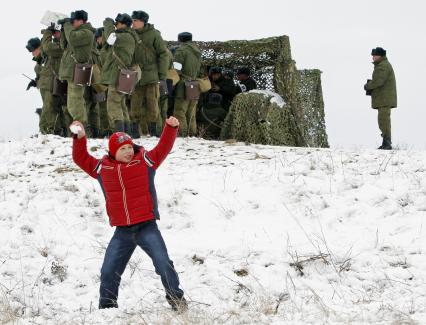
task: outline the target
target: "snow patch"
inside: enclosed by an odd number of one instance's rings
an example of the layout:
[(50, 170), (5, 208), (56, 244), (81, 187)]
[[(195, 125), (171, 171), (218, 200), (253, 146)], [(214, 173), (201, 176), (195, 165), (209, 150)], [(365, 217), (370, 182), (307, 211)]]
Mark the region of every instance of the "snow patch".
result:
[(282, 97), (278, 94), (272, 91), (268, 90), (261, 90), (255, 89), (248, 92), (251, 93), (261, 94), (268, 97), (271, 97), (270, 102), (273, 103), (277, 104), (280, 108), (283, 108), (286, 104), (286, 103)]

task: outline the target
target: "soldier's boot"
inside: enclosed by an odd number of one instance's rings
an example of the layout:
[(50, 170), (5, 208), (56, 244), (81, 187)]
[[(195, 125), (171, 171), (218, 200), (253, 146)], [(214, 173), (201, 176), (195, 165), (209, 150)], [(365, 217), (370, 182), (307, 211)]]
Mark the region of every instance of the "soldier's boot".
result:
[(382, 149), (385, 150), (392, 150), (392, 146), (391, 139), (389, 138), (384, 138), (383, 141)]
[(137, 139), (135, 138), (140, 138), (139, 125), (139, 123), (137, 122), (132, 122), (130, 125), (130, 134), (132, 138)]
[(124, 122), (119, 120), (114, 122), (114, 132), (125, 132)]
[(130, 122), (126, 122), (128, 121), (124, 122), (124, 132), (128, 134), (132, 133), (131, 132)]
[(152, 136), (158, 137), (157, 130), (157, 123), (155, 122), (150, 122), (148, 125), (148, 133)]
[(98, 128), (94, 127), (92, 127), (92, 137), (95, 138), (99, 138), (100, 136), (100, 132)]
[(382, 144), (376, 149), (381, 149), (379, 150), (383, 149), (384, 143), (385, 143), (385, 139), (383, 137), (382, 142)]

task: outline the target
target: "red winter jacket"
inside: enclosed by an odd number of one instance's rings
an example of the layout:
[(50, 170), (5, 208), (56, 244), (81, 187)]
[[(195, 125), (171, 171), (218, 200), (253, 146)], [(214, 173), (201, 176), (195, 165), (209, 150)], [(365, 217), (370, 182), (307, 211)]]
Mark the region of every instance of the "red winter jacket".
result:
[(98, 179), (100, 183), (105, 196), (107, 213), (108, 214), (111, 226), (119, 226), (130, 225), (153, 219), (159, 217), (156, 192), (154, 184), (155, 171), (166, 157), (172, 148), (177, 134), (177, 129), (166, 124), (164, 130), (156, 147), (149, 151), (144, 150), (144, 148), (135, 145), (135, 154), (133, 160), (129, 163), (125, 163), (119, 162), (109, 156), (105, 156), (99, 160), (90, 155), (87, 150), (87, 141), (86, 137), (80, 139), (74, 138), (73, 145), (73, 159), (76, 164), (92, 177)]

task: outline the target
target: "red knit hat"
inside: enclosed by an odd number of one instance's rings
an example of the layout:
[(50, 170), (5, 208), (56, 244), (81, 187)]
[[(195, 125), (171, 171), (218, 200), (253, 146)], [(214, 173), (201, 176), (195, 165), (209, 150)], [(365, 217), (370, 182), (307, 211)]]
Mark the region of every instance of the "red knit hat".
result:
[(110, 138), (109, 139), (109, 152), (111, 156), (115, 157), (116, 152), (117, 152), (120, 147), (126, 144), (129, 144), (133, 146), (132, 138), (127, 134), (123, 132), (117, 132), (113, 134), (112, 134)]

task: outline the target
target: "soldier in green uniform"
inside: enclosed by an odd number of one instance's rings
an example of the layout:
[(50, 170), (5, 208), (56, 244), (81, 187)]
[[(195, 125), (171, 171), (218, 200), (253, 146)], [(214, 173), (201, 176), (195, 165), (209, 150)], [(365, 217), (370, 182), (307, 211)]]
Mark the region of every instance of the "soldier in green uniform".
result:
[[(99, 137), (106, 137), (112, 134), (112, 128), (109, 122), (107, 110), (107, 89), (104, 88), (105, 100), (101, 100), (101, 97), (97, 103), (99, 114)], [(103, 27), (96, 29), (95, 37), (96, 43), (96, 47), (99, 53), (99, 59), (98, 63), (101, 70), (106, 58), (107, 50), (105, 45), (106, 41), (103, 36), (104, 28)], [(100, 96), (99, 94), (96, 96)]]
[[(26, 48), (33, 56), (32, 60), (36, 62), (34, 69), (36, 75), (35, 79), (32, 79), (28, 84), (26, 90), (28, 91), (31, 87), (35, 87), (39, 89), (38, 82), (40, 78), (40, 73), (42, 68), (43, 60), (41, 48), (41, 41), (38, 37), (30, 38), (27, 43)], [(42, 109), (39, 115), (39, 131), (44, 134), (45, 130), (42, 130), (43, 121), (42, 120)], [(40, 90), (41, 98), (42, 96), (42, 101), (44, 100), (43, 96), (43, 92), (44, 91)], [(39, 110), (37, 108), (36, 112)]]
[(126, 105), (126, 98), (125, 94), (117, 91), (116, 85), (120, 69), (128, 69), (133, 63), (136, 42), (138, 41), (137, 35), (130, 27), (132, 23), (132, 18), (127, 14), (118, 14), (115, 20), (107, 18), (103, 21), (106, 53), (105, 60), (102, 67), (102, 71), (101, 84), (108, 85), (107, 110), (110, 123), (115, 132), (130, 132), (130, 123), (128, 109)]
[[(173, 89), (174, 91), (173, 82), (171, 79), (166, 79), (164, 86), (167, 90), (167, 94), (163, 93), (163, 95), (160, 90), (159, 105), (160, 113), (158, 119), (157, 125), (157, 129), (161, 135), (161, 133), (166, 119), (174, 113), (169, 114), (169, 108), (173, 103)], [(168, 68), (169, 70), (173, 68), (173, 55), (170, 50), (166, 47), (168, 58)]]
[(57, 22), (63, 25), (63, 38), (61, 35), (61, 46), (65, 49), (60, 63), (59, 78), (68, 82), (67, 101), (67, 109), (73, 120), (81, 121), (85, 125), (88, 123), (86, 105), (84, 95), (86, 86), (77, 85), (73, 81), (74, 68), (77, 63), (91, 63), (92, 50), (94, 39), (94, 34), (95, 30), (88, 21), (88, 15), (86, 11), (82, 10), (78, 10), (71, 13), (70, 18), (64, 19)]
[(132, 16), (133, 23), (132, 26), (141, 41), (137, 43), (135, 51), (135, 61), (140, 67), (142, 72), (142, 76), (131, 97), (131, 108), (130, 112), (131, 126), (131, 134), (133, 138), (140, 137), (139, 127), (141, 126), (143, 131), (147, 125), (148, 133), (152, 136), (158, 136), (157, 123), (160, 113), (158, 102), (159, 100), (159, 81), (166, 79), (167, 72), (169, 64), (169, 57), (167, 53), (166, 47), (159, 31), (154, 28), (154, 25), (148, 23), (149, 15), (143, 11), (133, 11)]
[(386, 50), (378, 46), (377, 48), (373, 49), (371, 53), (373, 59), (374, 69), (372, 77), (372, 80), (368, 80), (364, 87), (368, 95), (371, 95), (372, 103), (372, 108), (378, 110), (378, 123), (382, 138), (382, 145), (377, 149), (392, 150), (391, 133), (391, 109), (397, 107), (397, 95), (395, 75), (393, 69), (386, 56)]
[(200, 107), (198, 117), (199, 122), (203, 125), (203, 137), (215, 139), (219, 138), (222, 124), (229, 110), (232, 100), (236, 93), (235, 85), (232, 79), (223, 77), (222, 70), (220, 67), (212, 67), (209, 71), (209, 78), (213, 87), (206, 93), (202, 94), (199, 105)]
[(180, 121), (179, 135), (184, 136), (190, 135), (192, 136), (196, 135), (197, 130), (196, 123), (196, 109), (198, 100), (187, 100), (185, 97), (185, 81), (190, 81), (195, 79), (200, 76), (201, 60), (201, 52), (197, 45), (192, 42), (192, 34), (188, 32), (183, 32), (178, 35), (178, 40), (181, 44), (179, 48), (177, 48), (174, 57), (174, 67), (180, 74), (180, 81), (176, 84), (175, 92), (174, 115)]
[(63, 52), (62, 48), (60, 46), (60, 38), (61, 32), (55, 29), (54, 23), (46, 29), (42, 31), (43, 36), (41, 40), (42, 50), (43, 55), (45, 58), (44, 66), (41, 73), (40, 84), (40, 89), (43, 89), (44, 97), (42, 114), (43, 126), (44, 130), (48, 133), (65, 136), (67, 133), (67, 126), (64, 115), (63, 106), (65, 106), (65, 97), (53, 94), (53, 86), (54, 80), (59, 78), (59, 67)]

